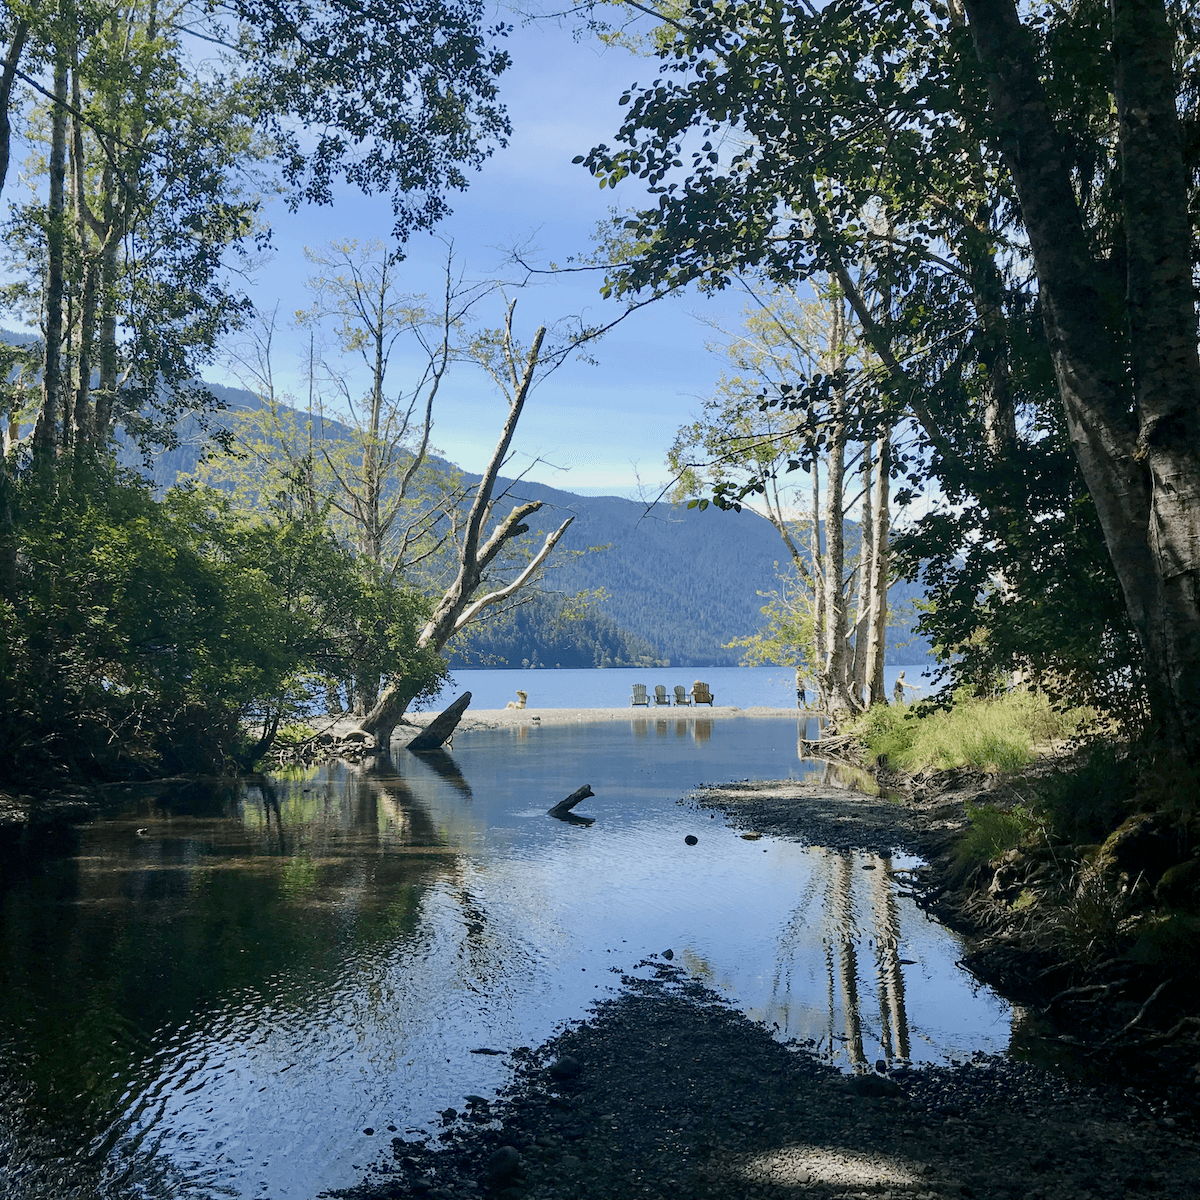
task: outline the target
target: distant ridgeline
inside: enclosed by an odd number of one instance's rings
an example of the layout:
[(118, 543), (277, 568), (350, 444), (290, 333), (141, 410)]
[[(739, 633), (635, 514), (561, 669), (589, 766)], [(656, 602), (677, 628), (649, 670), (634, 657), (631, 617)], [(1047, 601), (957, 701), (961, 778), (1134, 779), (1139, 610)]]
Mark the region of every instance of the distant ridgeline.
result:
[[(742, 652), (723, 648), (732, 638), (752, 634), (764, 624), (761, 595), (778, 587), (774, 564), (785, 554), (778, 532), (767, 520), (748, 510), (737, 513), (662, 504), (652, 506), (616, 497), (585, 497), (530, 482), (510, 484), (513, 500), (542, 500), (545, 506), (530, 522), (549, 530), (573, 513), (576, 519), (560, 544), (564, 550), (583, 550), (601, 545), (609, 548), (566, 559), (547, 573), (546, 588), (567, 595), (603, 587), (610, 597), (598, 607), (622, 630), (645, 640), (668, 666), (737, 666)], [(911, 619), (889, 627), (888, 659), (894, 664), (922, 664), (929, 661), (928, 645), (908, 632)], [(911, 611), (911, 599), (919, 593), (909, 585), (896, 584), (889, 595), (895, 611)], [(573, 665), (538, 650), (540, 665)], [(529, 653), (512, 651), (507, 657), (510, 666), (520, 666)]]
[[(641, 503), (617, 497), (585, 497), (532, 482), (505, 482), (511, 501), (542, 500), (545, 507), (530, 520), (534, 528), (553, 529), (570, 513), (576, 518), (560, 545), (562, 551), (608, 547), (573, 558), (560, 557), (543, 584), (547, 593), (478, 624), (469, 636), (453, 644), (453, 666), (737, 666), (742, 652), (723, 648), (726, 641), (756, 632), (763, 624), (761, 593), (776, 589), (775, 563), (784, 558), (784, 547), (769, 521), (748, 510), (738, 513)], [(194, 470), (205, 439), (197, 421), (181, 422), (178, 448), (158, 454), (147, 473), (160, 488)], [(928, 645), (910, 633), (911, 618), (904, 616), (889, 628), (888, 659), (893, 664), (920, 664), (929, 661)], [(258, 409), (261, 401), (244, 390), (209, 384), (210, 391), (231, 409)], [(567, 598), (581, 591), (603, 588), (608, 599), (564, 616)], [(903, 582), (891, 588), (890, 603), (896, 614), (907, 614), (918, 591)], [(127, 445), (121, 455), (128, 465), (144, 469), (137, 449)]]

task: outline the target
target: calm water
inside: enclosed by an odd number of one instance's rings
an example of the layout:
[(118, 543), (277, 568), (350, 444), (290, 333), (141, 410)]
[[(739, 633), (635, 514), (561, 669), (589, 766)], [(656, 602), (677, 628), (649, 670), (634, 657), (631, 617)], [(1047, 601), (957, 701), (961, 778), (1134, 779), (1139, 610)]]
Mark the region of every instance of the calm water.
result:
[[(796, 704), (794, 673), (790, 668), (770, 667), (744, 668), (685, 667), (681, 668), (539, 669), (478, 669), (454, 671), (451, 681), (436, 700), (426, 703), (425, 708), (442, 708), (466, 689), (472, 692), (472, 709), (499, 709), (515, 698), (517, 689), (527, 691), (529, 707), (574, 708), (628, 707), (633, 683), (645, 683), (652, 696), (655, 685), (663, 684), (671, 696), (677, 683), (689, 691), (697, 678), (709, 684), (717, 705), (744, 708), (759, 706), (793, 708)], [(930, 695), (933, 689), (929, 678), (921, 676), (921, 666), (891, 667), (884, 669), (889, 698), (899, 671), (906, 671), (906, 681), (922, 690), (906, 692), (909, 699)], [(810, 690), (808, 698), (812, 702), (816, 694)]]
[[(437, 1111), (504, 1082), (507, 1059), (469, 1051), (533, 1045), (619, 987), (619, 973), (665, 949), (747, 1012), (846, 1068), (877, 1060), (939, 1061), (1007, 1047), (1011, 1021), (1007, 1006), (955, 967), (959, 941), (916, 909), (888, 870), (911, 863), (740, 838), (720, 820), (676, 802), (700, 781), (801, 776), (796, 720), (707, 719), (693, 715), (569, 727), (461, 733), (450, 756), (430, 761), (402, 754), (395, 773), (361, 776), (336, 766), (222, 795), (195, 789), (161, 797), (82, 830), (78, 853), (4, 895), (0, 950), (0, 1076), (17, 1084), (0, 1108), (0, 1195), (25, 1168), (31, 1137), (54, 1137), (60, 1175), (98, 1178), (104, 1196), (304, 1196), (351, 1183), (389, 1151), (389, 1138), (432, 1127)], [(546, 808), (586, 781), (598, 793), (576, 810), (596, 818), (586, 829), (549, 819)]]

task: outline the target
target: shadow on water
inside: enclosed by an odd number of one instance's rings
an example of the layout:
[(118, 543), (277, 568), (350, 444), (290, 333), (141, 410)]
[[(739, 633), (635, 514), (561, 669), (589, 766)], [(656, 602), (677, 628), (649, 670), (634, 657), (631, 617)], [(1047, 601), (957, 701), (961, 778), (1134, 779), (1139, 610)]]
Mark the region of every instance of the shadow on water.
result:
[[(250, 779), (239, 789), (182, 788), (134, 801), (122, 814), (81, 829), (79, 851), (5, 894), (0, 929), (0, 1071), (29, 1091), (28, 1104), (0, 1114), (0, 1141), (16, 1127), (0, 1192), (46, 1135), (59, 1139), (45, 1157), (76, 1177), (99, 1176), (107, 1195), (311, 1194), (352, 1183), (372, 1150), (361, 1131), (427, 1127), (439, 1110), (504, 1082), (506, 1062), (471, 1054), (471, 1048), (535, 1045), (665, 948), (746, 1012), (848, 1071), (1004, 1048), (1007, 1010), (953, 966), (962, 951), (953, 935), (926, 920), (892, 877), (906, 863), (766, 838), (752, 843), (708, 814), (677, 803), (700, 779), (812, 772), (796, 756), (795, 721), (672, 717), (622, 723), (485, 731), (456, 737), (455, 752), (378, 761), (364, 771), (339, 764)], [(585, 778), (594, 786), (596, 826), (586, 837), (547, 816), (547, 808)]]
[[(459, 794), (468, 800), (472, 799), (472, 790), (450, 753), (441, 748), (415, 753), (412, 756), (428, 767), (453, 786)], [(382, 757), (379, 761), (379, 773), (395, 774), (395, 765), (389, 760)]]
[[(168, 1188), (153, 1160), (154, 1128), (169, 1102), (218, 1082), (211, 1054), (196, 1044), (268, 1030), (278, 1012), (302, 1009), (335, 987), (348, 959), (414, 934), (424, 893), (437, 881), (453, 876), (453, 860), (444, 854), (404, 853), (405, 847), (436, 848), (440, 841), (428, 814), (403, 785), (386, 788), (345, 773), (338, 778), (250, 779), (242, 789), (194, 784), (139, 800), (117, 818), (82, 828), (78, 855), (53, 862), (24, 888), (6, 893), (0, 927), (4, 961), (0, 999), (0, 1067), (30, 1085), (23, 1118), (57, 1138), (56, 1158), (74, 1144), (77, 1168), (115, 1186), (118, 1175), (169, 1196), (185, 1183), (175, 1177)], [(21, 1155), (8, 1148), (9, 1171), (17, 1169)]]

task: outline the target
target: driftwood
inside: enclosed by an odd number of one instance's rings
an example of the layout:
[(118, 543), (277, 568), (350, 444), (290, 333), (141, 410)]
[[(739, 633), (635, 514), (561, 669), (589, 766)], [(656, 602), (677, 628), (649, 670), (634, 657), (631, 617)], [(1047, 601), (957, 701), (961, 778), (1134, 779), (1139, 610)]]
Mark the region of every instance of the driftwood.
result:
[(445, 710), (421, 733), (408, 744), (407, 749), (417, 753), (440, 748), (452, 735), (471, 700), (472, 694), (468, 691)]
[(570, 795), (549, 809), (548, 814), (556, 818), (570, 823), (591, 825), (595, 818), (582, 817), (569, 811), (577, 804), (584, 799), (595, 795), (589, 785), (584, 785)]

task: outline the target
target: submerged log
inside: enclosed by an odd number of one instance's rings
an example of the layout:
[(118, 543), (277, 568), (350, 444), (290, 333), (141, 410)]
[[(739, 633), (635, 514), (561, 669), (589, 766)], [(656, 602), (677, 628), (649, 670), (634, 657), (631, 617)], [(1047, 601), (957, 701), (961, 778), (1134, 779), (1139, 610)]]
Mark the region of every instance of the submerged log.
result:
[(451, 737), (472, 698), (472, 694), (468, 691), (445, 710), (421, 733), (408, 744), (407, 749), (418, 753), (439, 748)]
[(594, 818), (582, 818), (570, 812), (574, 806), (584, 799), (595, 795), (589, 785), (584, 785), (548, 810), (549, 815), (575, 823), (585, 822), (589, 824), (593, 822)]

